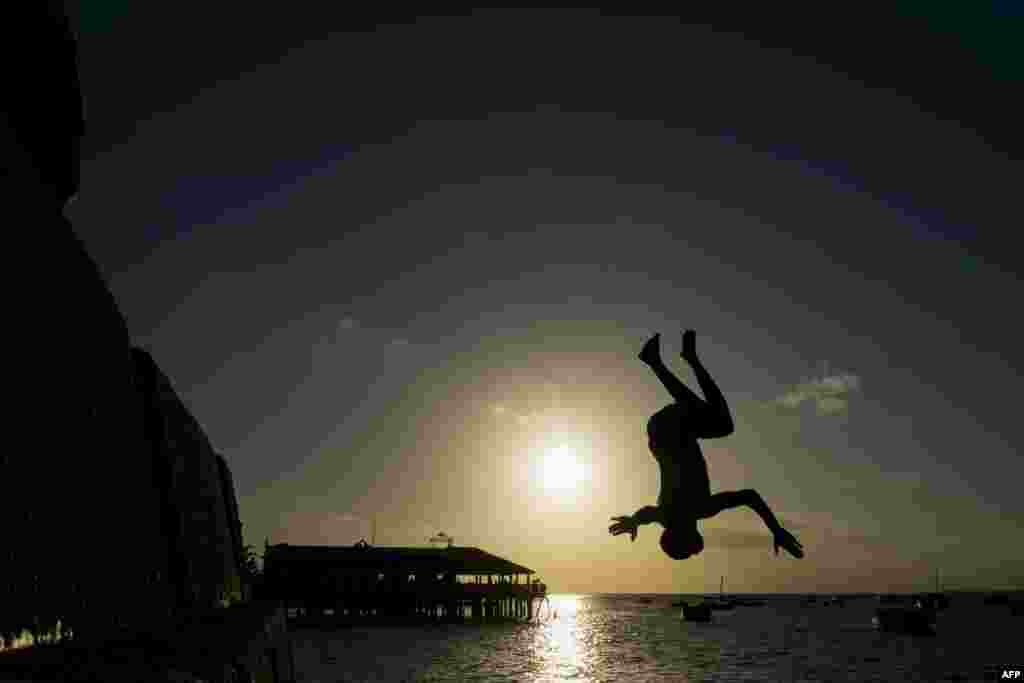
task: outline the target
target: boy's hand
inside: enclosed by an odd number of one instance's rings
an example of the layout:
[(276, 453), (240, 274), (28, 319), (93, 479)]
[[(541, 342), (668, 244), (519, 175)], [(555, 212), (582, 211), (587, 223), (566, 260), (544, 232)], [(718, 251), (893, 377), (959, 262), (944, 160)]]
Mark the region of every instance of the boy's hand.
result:
[(694, 330), (687, 330), (683, 333), (681, 357), (691, 364), (698, 361), (696, 347), (696, 334)]
[(625, 533), (630, 533), (631, 541), (635, 541), (637, 536), (638, 524), (631, 516), (612, 517), (612, 520), (617, 522), (609, 527), (609, 532), (613, 535), (619, 535)]
[(801, 544), (791, 533), (784, 529), (780, 528), (773, 533), (774, 539), (774, 551), (777, 556), (780, 546), (786, 550), (796, 558), (802, 558), (804, 555)]
[(657, 363), (661, 361), (660, 354), (660, 333), (657, 333), (647, 341), (643, 347), (639, 355), (640, 360), (649, 365)]

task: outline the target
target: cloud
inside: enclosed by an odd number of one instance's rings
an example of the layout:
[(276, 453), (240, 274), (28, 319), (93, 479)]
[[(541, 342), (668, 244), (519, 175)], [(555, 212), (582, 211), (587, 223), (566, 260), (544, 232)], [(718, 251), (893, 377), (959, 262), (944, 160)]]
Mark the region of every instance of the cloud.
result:
[(831, 396), (825, 396), (817, 398), (817, 405), (818, 413), (822, 415), (834, 415), (844, 413), (848, 402), (845, 399)]
[[(563, 382), (549, 379), (510, 389), (495, 401), (489, 402), (489, 413), (498, 422), (522, 428), (540, 428), (544, 427), (559, 430), (565, 429), (568, 421), (566, 408), (562, 399)], [(559, 379), (565, 377), (560, 374)]]
[(554, 414), (552, 410), (544, 411), (540, 410), (530, 411), (523, 411), (517, 410), (504, 401), (491, 404), (490, 410), (495, 419), (517, 425), (521, 427), (528, 427), (542, 424), (546, 420), (550, 420), (554, 419)]
[(546, 424), (556, 424), (556, 415), (550, 411), (519, 412), (509, 407), (505, 404), (500, 403), (491, 405), (491, 412), (495, 419), (524, 428)]
[(830, 374), (826, 373), (821, 377), (801, 382), (776, 399), (776, 403), (786, 408), (794, 409), (806, 402), (812, 402), (815, 406), (819, 415), (836, 415), (844, 413), (847, 408), (850, 394), (860, 390), (861, 381), (859, 376), (851, 373), (840, 373)]
[(533, 412), (531, 413), (520, 414), (516, 415), (516, 420), (519, 425), (525, 427), (542, 425), (547, 420), (551, 420), (553, 416), (540, 412)]
[(858, 376), (851, 374), (836, 375), (823, 377), (819, 382), (823, 390), (835, 393), (847, 393), (850, 391), (858, 390), (860, 386), (860, 381)]
[(391, 351), (402, 353), (425, 349), (430, 345), (419, 341), (414, 341), (411, 335), (405, 334), (403, 330), (373, 327), (368, 325), (351, 315), (345, 315), (336, 322), (336, 330), (332, 335), (339, 343), (343, 338), (347, 342), (357, 340), (363, 343), (374, 344), (381, 347), (387, 346)]

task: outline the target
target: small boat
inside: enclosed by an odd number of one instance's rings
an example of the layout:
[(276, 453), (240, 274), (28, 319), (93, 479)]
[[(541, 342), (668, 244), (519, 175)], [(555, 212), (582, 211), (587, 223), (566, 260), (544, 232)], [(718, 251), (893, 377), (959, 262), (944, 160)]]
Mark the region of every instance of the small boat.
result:
[(834, 596), (836, 595), (826, 598), (823, 604), (827, 606), (845, 607), (845, 603), (844, 599), (840, 596)]
[(876, 628), (883, 631), (905, 633), (919, 635), (933, 635), (935, 631), (936, 614), (934, 610), (928, 608), (918, 607), (889, 606), (876, 608), (872, 621)]
[(950, 598), (941, 590), (940, 577), (940, 572), (936, 569), (935, 580), (935, 591), (930, 593), (925, 593), (918, 597), (923, 606), (938, 610), (949, 608), (950, 602)]
[(983, 603), (987, 605), (1008, 605), (1010, 602), (1008, 594), (998, 593), (988, 594), (983, 600)]
[(946, 609), (949, 605), (949, 601), (947, 597), (941, 594), (928, 593), (913, 596), (912, 603), (915, 607), (935, 610)]
[(702, 603), (696, 605), (682, 604), (682, 616), (686, 621), (707, 622), (711, 622), (712, 609), (707, 605)]
[(811, 606), (817, 604), (817, 597), (809, 595), (802, 600), (802, 604), (805, 606)]

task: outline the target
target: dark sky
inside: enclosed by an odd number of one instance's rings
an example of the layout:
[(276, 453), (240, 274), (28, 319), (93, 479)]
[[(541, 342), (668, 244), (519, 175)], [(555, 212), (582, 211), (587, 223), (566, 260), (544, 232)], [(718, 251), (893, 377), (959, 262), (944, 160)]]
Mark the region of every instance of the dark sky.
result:
[[(1024, 578), (1021, 526), (1018, 394), (1023, 336), (1013, 304), (1022, 293), (1014, 254), (1021, 157), (1011, 134), (1020, 114), (1009, 94), (1020, 86), (1019, 16), (978, 4), (967, 14), (945, 15), (906, 4), (890, 15), (810, 16), (740, 23), (695, 24), (668, 17), (625, 17), (595, 10), (486, 10), (450, 17), (368, 17), (307, 10), (199, 9), (199, 5), (111, 3), (76, 14), (87, 122), (81, 196), (69, 214), (109, 281), (137, 342), (151, 349), (235, 472), (247, 542), (352, 543), (376, 528), (380, 544), (419, 544), (437, 530), (537, 569), (556, 590), (699, 590), (727, 569), (734, 590), (883, 590), (920, 584), (937, 565), (962, 586), (1014, 583)], [(726, 440), (705, 442), (714, 488), (756, 487), (806, 544), (805, 561), (766, 558), (770, 537), (749, 512), (733, 512), (704, 524), (709, 548), (699, 559), (675, 564), (659, 553), (656, 528), (643, 529), (636, 545), (607, 535), (608, 518), (654, 502), (659, 481), (642, 432), (647, 416), (669, 399), (634, 358), (647, 335), (660, 330), (673, 357), (683, 327), (695, 327), (705, 362), (732, 402), (738, 431)], [(559, 489), (545, 463), (565, 444), (585, 472), (582, 482)]]

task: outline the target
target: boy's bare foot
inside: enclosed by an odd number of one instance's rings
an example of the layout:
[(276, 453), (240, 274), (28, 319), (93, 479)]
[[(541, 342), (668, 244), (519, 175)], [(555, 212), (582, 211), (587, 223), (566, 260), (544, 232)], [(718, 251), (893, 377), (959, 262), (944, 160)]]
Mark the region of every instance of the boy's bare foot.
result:
[(638, 357), (645, 363), (650, 364), (660, 362), (660, 333), (656, 333), (644, 345)]
[(683, 332), (681, 357), (689, 362), (695, 362), (697, 358), (696, 343), (696, 335), (695, 331), (691, 329)]

